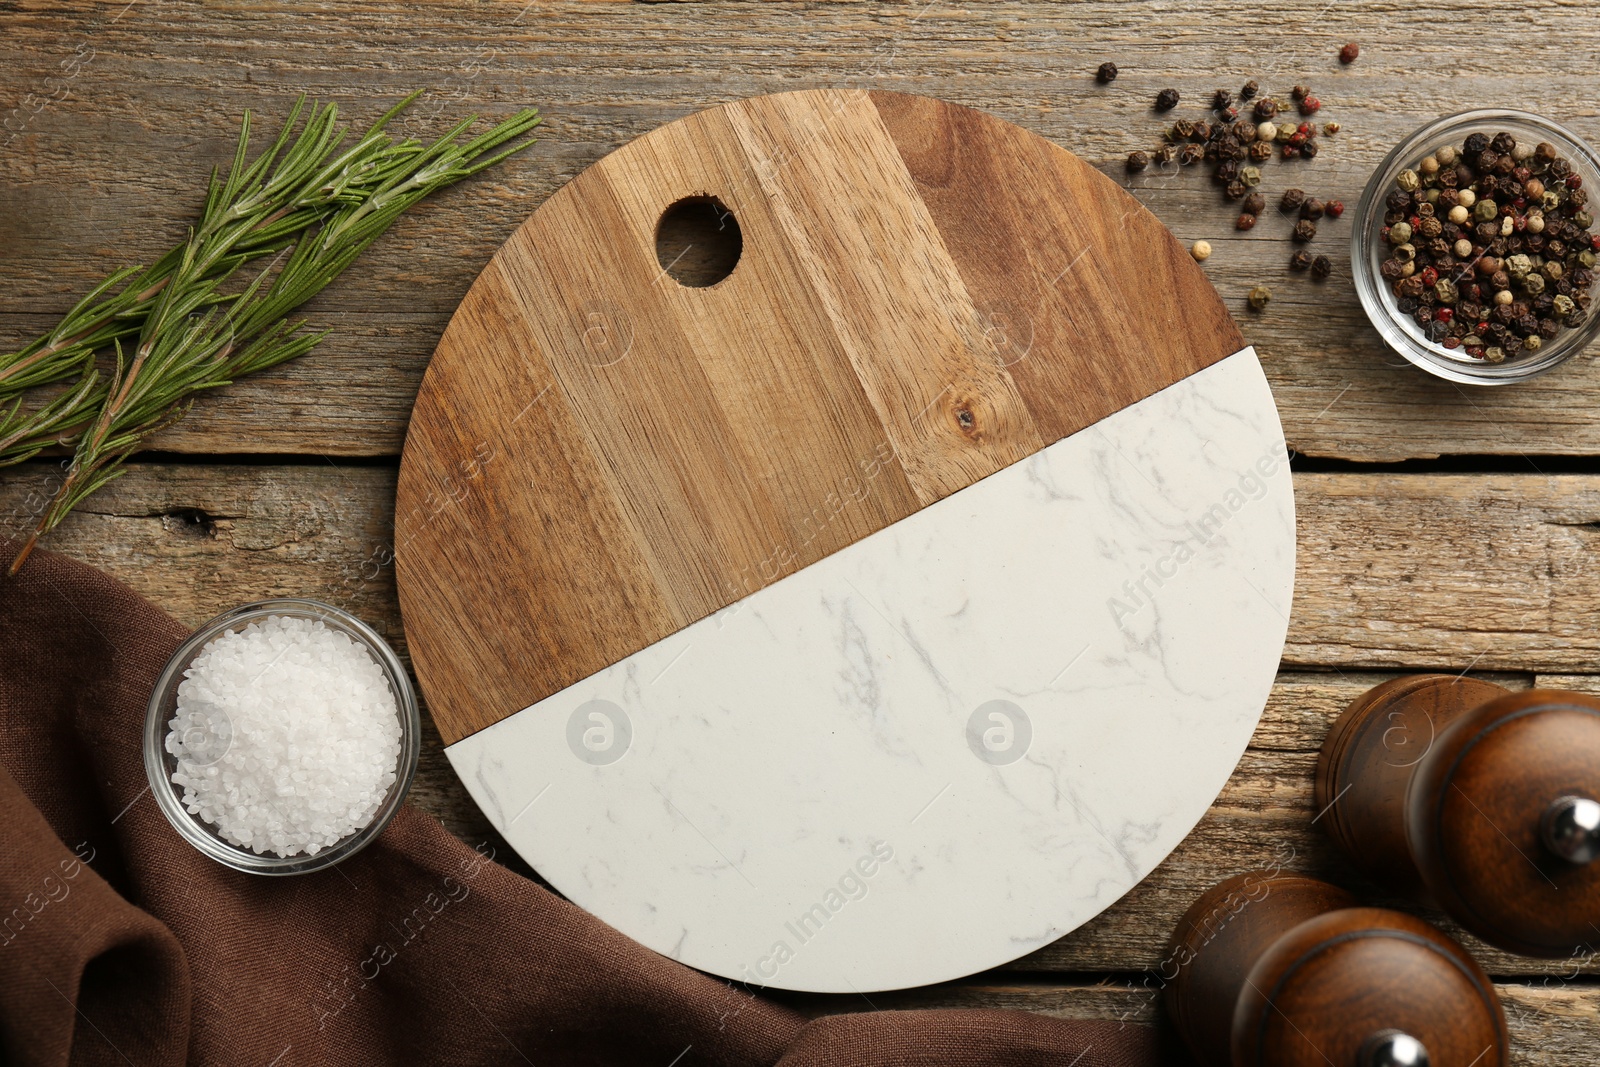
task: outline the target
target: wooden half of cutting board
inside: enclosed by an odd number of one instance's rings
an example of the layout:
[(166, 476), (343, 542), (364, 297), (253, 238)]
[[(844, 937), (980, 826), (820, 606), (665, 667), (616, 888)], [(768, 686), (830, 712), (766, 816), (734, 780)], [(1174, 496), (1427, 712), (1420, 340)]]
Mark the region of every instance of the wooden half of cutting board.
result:
[[(397, 572), (410, 654), (446, 745), (481, 730), (766, 586), (1242, 349), (1245, 343), (1213, 288), (1174, 237), (1130, 195), (1081, 159), (1019, 127), (958, 104), (891, 92), (843, 90), (784, 93), (735, 102), (670, 123), (614, 151), (557, 192), (507, 241), (475, 283), (445, 332), (420, 391), (406, 442), (396, 505)], [(657, 227), (672, 204), (712, 196), (736, 218), (743, 247), (732, 273), (710, 287), (680, 284), (657, 259)]]

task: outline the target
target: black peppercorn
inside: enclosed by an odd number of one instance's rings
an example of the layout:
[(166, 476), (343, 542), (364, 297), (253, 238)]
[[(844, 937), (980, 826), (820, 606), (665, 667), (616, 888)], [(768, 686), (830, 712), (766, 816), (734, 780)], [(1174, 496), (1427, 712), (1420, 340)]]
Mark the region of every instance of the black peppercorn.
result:
[(1318, 142), (1314, 140), (1307, 140), (1306, 143), (1299, 147), (1299, 152), (1307, 158), (1314, 158), (1319, 154), (1320, 150)]
[(1303, 219), (1315, 220), (1322, 218), (1325, 212), (1325, 206), (1322, 201), (1315, 198), (1307, 198), (1300, 207), (1300, 214)]
[(1101, 64), (1096, 71), (1096, 81), (1102, 84), (1108, 84), (1114, 81), (1117, 77), (1119, 72), (1115, 63), (1107, 61)]
[(1281, 210), (1285, 213), (1297, 211), (1306, 200), (1306, 195), (1303, 190), (1296, 188), (1289, 188), (1282, 194), (1280, 205)]
[(1142, 171), (1148, 167), (1150, 163), (1150, 156), (1144, 151), (1137, 150), (1130, 153), (1127, 159), (1127, 169), (1134, 172)]
[(1215, 176), (1218, 182), (1225, 185), (1236, 179), (1240, 168), (1238, 163), (1230, 159), (1219, 164)]
[(1249, 159), (1256, 162), (1263, 162), (1271, 158), (1272, 152), (1272, 143), (1257, 140), (1251, 143), (1247, 151)]
[[(1380, 266), (1380, 276), (1385, 280), (1391, 282), (1398, 281), (1402, 276), (1405, 267), (1398, 259), (1388, 258), (1383, 261)], [(1307, 266), (1309, 266), (1310, 253), (1296, 252), (1296, 256), (1305, 256), (1307, 260)]]
[(1154, 157), (1155, 162), (1162, 164), (1169, 164), (1175, 162), (1178, 156), (1178, 146), (1171, 144), (1167, 144), (1156, 150)]
[(1475, 156), (1489, 147), (1491, 139), (1486, 134), (1479, 132), (1468, 135), (1464, 142), (1463, 148), (1467, 155)]
[(1474, 156), (1474, 165), (1480, 173), (1486, 173), (1493, 172), (1501, 157), (1493, 149), (1486, 149)]
[(1176, 121), (1169, 133), (1169, 138), (1175, 141), (1188, 140), (1194, 137), (1195, 131), (1195, 123), (1185, 117)]
[(1195, 140), (1204, 142), (1211, 139), (1214, 131), (1213, 125), (1205, 120), (1197, 121), (1193, 124), (1193, 136)]
[(1168, 111), (1176, 107), (1179, 102), (1180, 96), (1178, 90), (1171, 88), (1160, 90), (1155, 99), (1155, 110), (1162, 112)]
[(1241, 89), (1239, 93), (1239, 99), (1242, 101), (1249, 101), (1254, 98), (1259, 90), (1259, 84), (1254, 80), (1249, 80)]
[(1272, 119), (1278, 113), (1278, 104), (1271, 98), (1262, 98), (1254, 104), (1253, 113), (1257, 120), (1264, 121)]
[(1260, 215), (1265, 207), (1265, 198), (1261, 193), (1253, 191), (1245, 199), (1241, 206), (1241, 210), (1252, 215)]
[[(1412, 197), (1410, 193), (1400, 189), (1396, 189), (1387, 194), (1385, 203), (1387, 208), (1392, 211), (1405, 211), (1411, 204)], [(1304, 194), (1300, 194), (1302, 199)]]
[(1179, 164), (1185, 166), (1194, 164), (1199, 162), (1204, 158), (1205, 150), (1200, 144), (1186, 144), (1179, 150)]
[(1238, 218), (1236, 224), (1236, 228), (1241, 231), (1251, 230), (1255, 225), (1257, 220), (1256, 215), (1247, 212), (1241, 214)]
[(1213, 104), (1213, 110), (1222, 111), (1231, 108), (1233, 104), (1233, 95), (1230, 91), (1220, 88), (1214, 91)]
[(1232, 200), (1240, 200), (1247, 194), (1248, 188), (1244, 182), (1238, 179), (1234, 179), (1228, 183), (1225, 189), (1226, 196)]
[(1308, 219), (1301, 219), (1295, 225), (1292, 236), (1295, 240), (1303, 243), (1311, 241), (1316, 236), (1316, 226), (1314, 222)]
[(1517, 143), (1515, 137), (1508, 132), (1501, 131), (1494, 136), (1491, 141), (1491, 146), (1494, 151), (1503, 155), (1511, 152)]
[[(1310, 269), (1313, 260), (1309, 252), (1302, 250), (1297, 250), (1291, 256), (1289, 263), (1289, 268), (1294, 271), (1305, 271)], [(1399, 277), (1399, 273), (1402, 268), (1398, 261), (1389, 260), (1385, 262), (1384, 266), (1391, 262), (1395, 264), (1393, 271), (1395, 277), (1387, 280), (1395, 280)], [(1380, 267), (1381, 274), (1384, 268)]]

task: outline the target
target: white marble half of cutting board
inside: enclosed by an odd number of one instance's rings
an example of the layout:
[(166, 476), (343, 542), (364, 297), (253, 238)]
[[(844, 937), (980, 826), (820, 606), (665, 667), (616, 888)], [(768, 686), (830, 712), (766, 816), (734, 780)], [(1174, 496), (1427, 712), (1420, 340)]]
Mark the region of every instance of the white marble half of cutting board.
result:
[(957, 978), (1019, 958), (1085, 923), (1137, 884), (1188, 833), (1223, 786), (1252, 733), (1274, 678), (1290, 614), (1296, 532), (1291, 481), (1279, 420), (1256, 354), (1247, 348), (875, 532), (447, 748), (452, 765), (498, 831), (563, 895), (667, 957), (754, 986), (825, 992), (868, 992)]

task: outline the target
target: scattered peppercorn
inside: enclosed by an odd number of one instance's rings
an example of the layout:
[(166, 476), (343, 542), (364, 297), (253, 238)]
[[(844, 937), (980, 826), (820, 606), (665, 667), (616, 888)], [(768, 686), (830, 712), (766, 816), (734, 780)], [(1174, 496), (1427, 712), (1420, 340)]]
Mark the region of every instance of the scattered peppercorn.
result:
[(1266, 203), (1265, 198), (1260, 192), (1251, 192), (1242, 203), (1241, 208), (1243, 212), (1253, 215), (1260, 215), (1264, 209)]
[(1316, 224), (1309, 219), (1301, 219), (1296, 223), (1292, 235), (1294, 240), (1304, 243), (1313, 240), (1316, 234)]
[(1353, 41), (1344, 45), (1340, 50), (1338, 56), (1341, 63), (1348, 64), (1355, 62), (1361, 52), (1358, 44)]
[(1597, 237), (1581, 179), (1552, 144), (1518, 142), (1514, 134), (1476, 132), (1464, 138), (1460, 147), (1444, 145), (1399, 174), (1383, 205), (1383, 238), (1390, 247), (1378, 275), (1391, 287), (1398, 309), (1418, 323), (1427, 339), (1468, 358), (1500, 363), (1536, 351), (1566, 328), (1581, 326), (1588, 318)]
[(1254, 98), (1259, 91), (1259, 84), (1254, 80), (1250, 80), (1240, 89), (1239, 98), (1242, 101), (1247, 102)]
[(1332, 261), (1327, 255), (1318, 255), (1311, 264), (1311, 276), (1317, 280), (1324, 280), (1332, 274)]
[(1300, 207), (1300, 214), (1303, 219), (1313, 220), (1320, 219), (1325, 214), (1325, 206), (1322, 201), (1315, 198), (1307, 198)]
[(1101, 64), (1096, 71), (1096, 81), (1102, 84), (1109, 84), (1115, 81), (1119, 72), (1115, 63), (1107, 61)]
[(1129, 171), (1136, 172), (1145, 170), (1150, 165), (1150, 158), (1148, 154), (1141, 150), (1137, 150), (1130, 153), (1127, 159), (1127, 167)]
[(1257, 221), (1257, 217), (1253, 214), (1247, 212), (1241, 214), (1238, 218), (1236, 224), (1237, 229), (1243, 231), (1252, 229), (1255, 225)]
[(1343, 202), (1338, 200), (1331, 200), (1326, 202), (1325, 207), (1325, 212), (1328, 218), (1337, 219), (1341, 217), (1345, 209)]
[(1249, 293), (1247, 299), (1248, 304), (1251, 309), (1258, 312), (1264, 310), (1272, 298), (1272, 291), (1267, 286), (1255, 286)]
[(1324, 124), (1323, 131), (1326, 135), (1331, 136), (1337, 135), (1342, 128), (1341, 124), (1336, 121), (1331, 121)]
[(1160, 112), (1168, 111), (1176, 107), (1179, 102), (1180, 96), (1178, 90), (1171, 88), (1160, 90), (1155, 99), (1155, 109)]
[(1289, 266), (1292, 271), (1305, 271), (1310, 269), (1313, 260), (1311, 254), (1304, 250), (1297, 250), (1292, 254), (1289, 262)]
[(1283, 193), (1280, 202), (1280, 209), (1286, 214), (1298, 211), (1307, 198), (1305, 192), (1298, 188), (1289, 188)]
[(1279, 109), (1276, 101), (1269, 97), (1256, 101), (1252, 112), (1258, 120), (1266, 120), (1271, 119), (1277, 114)]
[(1213, 101), (1213, 109), (1220, 112), (1232, 108), (1234, 96), (1230, 91), (1223, 89), (1217, 89), (1214, 94)]
[(1202, 262), (1208, 258), (1212, 252), (1212, 246), (1206, 240), (1198, 240), (1193, 245), (1191, 249), (1191, 254), (1196, 261)]

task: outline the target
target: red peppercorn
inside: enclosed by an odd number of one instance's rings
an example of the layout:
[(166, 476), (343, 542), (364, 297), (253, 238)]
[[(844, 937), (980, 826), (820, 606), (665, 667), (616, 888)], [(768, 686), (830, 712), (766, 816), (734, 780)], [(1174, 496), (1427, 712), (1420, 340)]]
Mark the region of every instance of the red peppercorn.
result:
[(1591, 246), (1594, 251), (1600, 252), (1600, 233), (1591, 237)]
[(1319, 110), (1321, 105), (1319, 99), (1314, 96), (1306, 96), (1298, 105), (1300, 112), (1305, 115), (1309, 115), (1313, 114)]
[(1257, 216), (1247, 213), (1243, 213), (1238, 218), (1236, 224), (1236, 228), (1241, 231), (1248, 230), (1254, 227), (1257, 221)]
[(1344, 209), (1343, 201), (1332, 200), (1325, 203), (1325, 212), (1327, 216), (1336, 219), (1342, 216)]
[(1582, 179), (1580, 175), (1576, 173), (1569, 173), (1565, 179), (1565, 183), (1568, 188), (1572, 190), (1576, 190), (1582, 187)]
[(1513, 199), (1511, 205), (1515, 210), (1520, 212), (1526, 208), (1527, 204), (1526, 197), (1518, 197)]
[(1310, 123), (1301, 123), (1297, 128), (1297, 132), (1307, 135), (1309, 137), (1314, 136), (1314, 126)]
[(1453, 350), (1459, 346), (1460, 342), (1459, 338), (1452, 336), (1447, 336), (1441, 343), (1444, 348)]
[(1432, 266), (1424, 268), (1421, 272), (1421, 277), (1425, 285), (1430, 287), (1436, 284), (1438, 280), (1438, 271)]
[(1448, 323), (1452, 321), (1454, 316), (1454, 309), (1447, 307), (1441, 307), (1435, 313), (1435, 319), (1440, 322)]
[(1298, 148), (1304, 145), (1307, 139), (1306, 135), (1302, 133), (1296, 132), (1290, 138), (1288, 144)]
[(1487, 320), (1477, 323), (1473, 332), (1477, 334), (1481, 334), (1487, 332), (1489, 328), (1489, 322)]
[(1359, 45), (1353, 41), (1344, 45), (1339, 52), (1339, 59), (1341, 63), (1346, 64), (1352, 63), (1359, 57), (1360, 51)]

